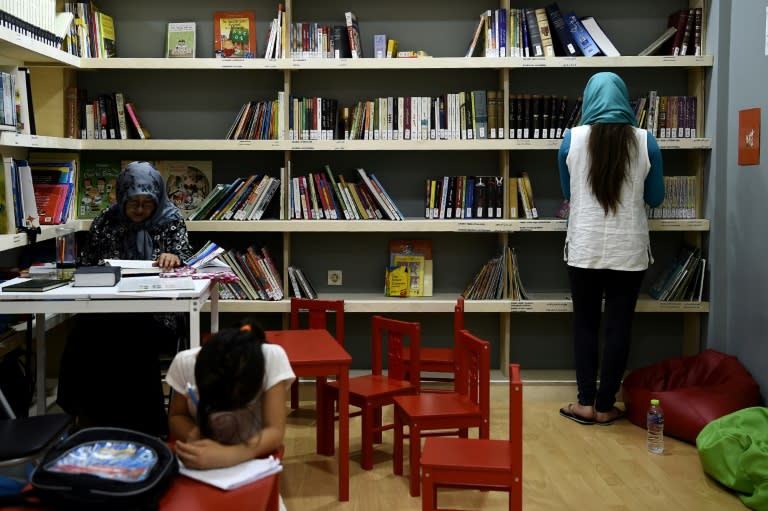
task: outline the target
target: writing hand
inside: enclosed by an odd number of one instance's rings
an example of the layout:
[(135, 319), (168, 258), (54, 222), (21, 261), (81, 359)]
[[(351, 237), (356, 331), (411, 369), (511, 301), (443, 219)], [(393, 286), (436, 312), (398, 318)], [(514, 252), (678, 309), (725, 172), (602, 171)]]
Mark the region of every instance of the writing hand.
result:
[(156, 265), (161, 268), (162, 271), (167, 272), (171, 271), (174, 268), (181, 265), (181, 260), (177, 255), (168, 253), (161, 253), (156, 262)]

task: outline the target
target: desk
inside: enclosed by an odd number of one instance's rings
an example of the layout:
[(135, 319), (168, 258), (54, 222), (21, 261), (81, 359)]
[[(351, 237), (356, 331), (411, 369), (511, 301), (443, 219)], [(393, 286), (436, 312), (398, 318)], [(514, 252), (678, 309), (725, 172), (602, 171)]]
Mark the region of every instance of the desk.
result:
[[(328, 331), (321, 329), (304, 329), (296, 330), (266, 331), (267, 342), (281, 346), (286, 352), (296, 376), (322, 376), (335, 375), (339, 383), (339, 451), (338, 455), (339, 501), (349, 500), (349, 376), (349, 369), (352, 358)], [(318, 450), (323, 444), (323, 425), (317, 420), (316, 432)], [(318, 387), (317, 394), (319, 400), (322, 393)]]
[[(211, 332), (218, 332), (218, 290), (214, 281), (209, 279), (193, 280), (195, 286), (194, 290), (180, 290), (137, 292), (118, 292), (117, 287), (74, 287), (70, 285), (43, 292), (0, 292), (0, 313), (19, 314), (35, 314), (36, 322), (37, 414), (44, 414), (46, 410), (45, 387), (46, 374), (45, 313), (143, 313), (176, 312), (188, 313), (190, 318), (190, 346), (195, 347), (200, 345), (200, 312), (206, 301), (210, 298), (211, 304)], [(0, 288), (26, 279), (17, 278), (4, 282)]]

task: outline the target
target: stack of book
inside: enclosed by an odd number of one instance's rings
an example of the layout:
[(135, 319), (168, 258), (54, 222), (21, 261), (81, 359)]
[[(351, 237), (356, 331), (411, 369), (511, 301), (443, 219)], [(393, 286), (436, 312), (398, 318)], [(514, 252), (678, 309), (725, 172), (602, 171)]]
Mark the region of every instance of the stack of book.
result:
[(238, 178), (230, 184), (217, 184), (201, 202), (198, 208), (188, 216), (188, 220), (259, 220), (263, 217), (276, 193), (280, 188), (281, 180), (268, 175), (255, 174), (244, 178)]
[(503, 288), (507, 287), (506, 294), (506, 299), (518, 301), (530, 299), (522, 283), (515, 251), (512, 247), (506, 247), (502, 253), (488, 261), (473, 278), (461, 294), (467, 299), (482, 300), (503, 299), (505, 292)]
[(220, 259), (230, 267), (232, 271), (238, 278), (237, 282), (219, 283), (219, 291), (222, 299), (239, 300), (271, 300), (278, 301), (284, 298), (282, 277), (272, 257), (270, 252), (266, 246), (251, 245), (244, 250), (230, 249), (219, 255)]
[(298, 298), (303, 298), (316, 299), (318, 295), (315, 289), (303, 270), (301, 268), (294, 266), (288, 266), (288, 272), (291, 284), (291, 288), (294, 296)]
[(700, 248), (685, 246), (680, 249), (676, 258), (658, 277), (649, 290), (649, 295), (660, 301), (690, 301), (701, 302), (705, 277), (706, 259), (701, 256)]

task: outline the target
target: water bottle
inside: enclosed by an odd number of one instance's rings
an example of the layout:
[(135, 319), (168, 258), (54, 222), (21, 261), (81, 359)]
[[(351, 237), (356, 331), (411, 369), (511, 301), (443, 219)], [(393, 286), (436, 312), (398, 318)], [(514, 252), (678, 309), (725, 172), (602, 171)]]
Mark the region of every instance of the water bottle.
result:
[(664, 438), (663, 434), (664, 422), (664, 414), (662, 409), (659, 404), (659, 399), (651, 399), (647, 414), (647, 448), (650, 453), (659, 454), (663, 453), (664, 449)]

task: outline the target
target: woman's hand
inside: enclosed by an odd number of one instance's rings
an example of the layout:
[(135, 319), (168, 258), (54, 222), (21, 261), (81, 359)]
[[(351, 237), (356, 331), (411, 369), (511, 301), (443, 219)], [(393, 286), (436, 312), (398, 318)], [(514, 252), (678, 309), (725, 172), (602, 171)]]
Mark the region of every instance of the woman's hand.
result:
[(156, 265), (161, 268), (162, 271), (167, 272), (172, 271), (176, 267), (181, 265), (181, 260), (177, 255), (168, 253), (161, 253), (156, 262)]
[(186, 467), (196, 469), (207, 469), (227, 467), (238, 464), (253, 458), (253, 454), (249, 448), (243, 444), (229, 445), (223, 445), (213, 440), (207, 438), (186, 442), (176, 441), (176, 453)]

